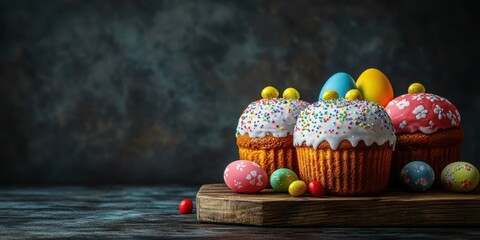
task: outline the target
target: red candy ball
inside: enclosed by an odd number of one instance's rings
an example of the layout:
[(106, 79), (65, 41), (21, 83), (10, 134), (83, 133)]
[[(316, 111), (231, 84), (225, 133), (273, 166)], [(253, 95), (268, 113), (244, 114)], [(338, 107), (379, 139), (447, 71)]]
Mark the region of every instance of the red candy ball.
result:
[(193, 202), (189, 199), (185, 199), (180, 203), (179, 208), (179, 213), (182, 214), (188, 214), (192, 213), (193, 207)]
[(311, 195), (312, 196), (316, 197), (320, 197), (324, 195), (325, 192), (324, 187), (320, 182), (313, 180), (315, 181), (311, 181), (308, 185), (308, 188)]

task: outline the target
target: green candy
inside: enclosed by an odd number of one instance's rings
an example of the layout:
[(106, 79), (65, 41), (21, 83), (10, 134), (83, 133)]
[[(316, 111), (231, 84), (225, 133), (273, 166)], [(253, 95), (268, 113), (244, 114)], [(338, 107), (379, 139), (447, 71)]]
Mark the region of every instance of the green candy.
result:
[(270, 179), (270, 184), (274, 191), (277, 192), (288, 192), (289, 185), (294, 181), (298, 180), (298, 177), (295, 172), (287, 168), (281, 168), (276, 170), (271, 174)]

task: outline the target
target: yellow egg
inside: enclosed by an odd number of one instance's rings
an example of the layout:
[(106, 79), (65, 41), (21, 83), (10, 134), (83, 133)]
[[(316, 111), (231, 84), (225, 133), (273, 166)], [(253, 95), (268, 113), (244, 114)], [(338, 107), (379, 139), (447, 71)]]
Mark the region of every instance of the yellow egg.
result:
[(411, 84), (408, 88), (408, 92), (409, 94), (420, 93), (425, 93), (426, 91), (425, 87), (421, 84), (419, 83), (415, 83)]
[(441, 174), (441, 181), (443, 186), (447, 189), (454, 192), (468, 192), (476, 188), (480, 180), (480, 176), (479, 172), (475, 166), (470, 163), (466, 162), (455, 162), (451, 163), (444, 168)]
[(292, 99), (300, 99), (300, 95), (298, 91), (294, 88), (288, 88), (284, 90), (283, 95), (282, 93), (283, 98)]
[(278, 91), (275, 87), (269, 86), (268, 86), (264, 88), (261, 93), (262, 98), (266, 99), (277, 98), (279, 96), (279, 92)]
[(369, 68), (362, 73), (358, 78), (356, 82), (357, 87), (362, 93), (364, 99), (375, 102), (384, 107), (393, 99), (394, 95), (393, 89), (389, 80), (382, 72), (377, 69), (373, 68)]
[(322, 99), (325, 100), (329, 100), (338, 99), (338, 97), (339, 97), (337, 92), (333, 90), (328, 90), (323, 94)]
[(348, 100), (363, 100), (363, 96), (361, 92), (357, 89), (352, 89), (350, 90), (346, 93), (345, 98)]
[(301, 180), (295, 180), (289, 185), (288, 190), (289, 194), (292, 196), (296, 197), (301, 196), (306, 193), (307, 187), (305, 182)]

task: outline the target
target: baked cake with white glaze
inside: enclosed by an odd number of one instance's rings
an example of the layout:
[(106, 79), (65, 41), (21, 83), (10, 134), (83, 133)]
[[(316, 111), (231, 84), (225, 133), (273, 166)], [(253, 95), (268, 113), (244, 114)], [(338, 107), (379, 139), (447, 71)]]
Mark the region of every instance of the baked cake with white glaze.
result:
[(322, 100), (312, 104), (303, 111), (298, 118), (294, 131), (294, 144), (297, 150), (299, 169), (299, 178), (307, 182), (316, 180), (323, 184), (328, 194), (343, 196), (349, 196), (370, 195), (383, 192), (388, 188), (391, 159), (396, 140), (393, 127), (390, 119), (383, 107), (371, 101), (359, 100), (334, 99), (326, 101)]
[[(441, 186), (440, 175), (444, 167), (453, 162), (461, 161), (461, 149), (464, 137), (463, 130), (460, 128), (461, 118), (460, 114), (456, 107), (447, 99), (431, 93), (425, 93), (425, 88), (421, 85), (415, 82), (409, 89), (410, 94), (405, 94), (398, 97), (389, 102), (386, 109), (392, 120), (397, 138), (397, 145), (392, 157), (391, 176), (391, 186), (399, 186), (398, 176), (403, 166), (409, 162), (417, 160), (423, 161), (429, 164), (435, 172), (435, 176), (434, 186)], [(416, 84), (422, 90), (414, 94), (411, 90)]]
[(243, 160), (249, 160), (257, 163), (266, 171), (269, 176), (277, 169), (282, 168), (289, 168), (298, 174), (298, 168), (296, 152), (293, 143), (293, 132), (299, 113), (309, 105), (307, 102), (298, 99), (284, 98), (276, 98), (278, 94), (268, 99), (261, 99), (250, 103), (240, 116), (236, 132), (237, 141), (236, 142), (239, 149), (239, 157)]

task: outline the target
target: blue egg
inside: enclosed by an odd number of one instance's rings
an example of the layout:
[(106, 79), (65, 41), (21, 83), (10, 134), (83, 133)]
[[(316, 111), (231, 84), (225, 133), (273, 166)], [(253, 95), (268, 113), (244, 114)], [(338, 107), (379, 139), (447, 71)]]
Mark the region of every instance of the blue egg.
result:
[(431, 187), (433, 183), (435, 178), (435, 174), (431, 166), (425, 162), (419, 161), (414, 161), (405, 165), (400, 172), (399, 177), (401, 183), (407, 190), (417, 192), (423, 192), (427, 190)]
[(357, 89), (354, 79), (348, 74), (344, 72), (338, 72), (330, 77), (325, 83), (320, 91), (319, 100), (322, 100), (322, 97), (324, 93), (328, 90), (333, 90), (337, 92), (339, 96), (339, 98), (344, 98), (347, 92), (352, 89)]

